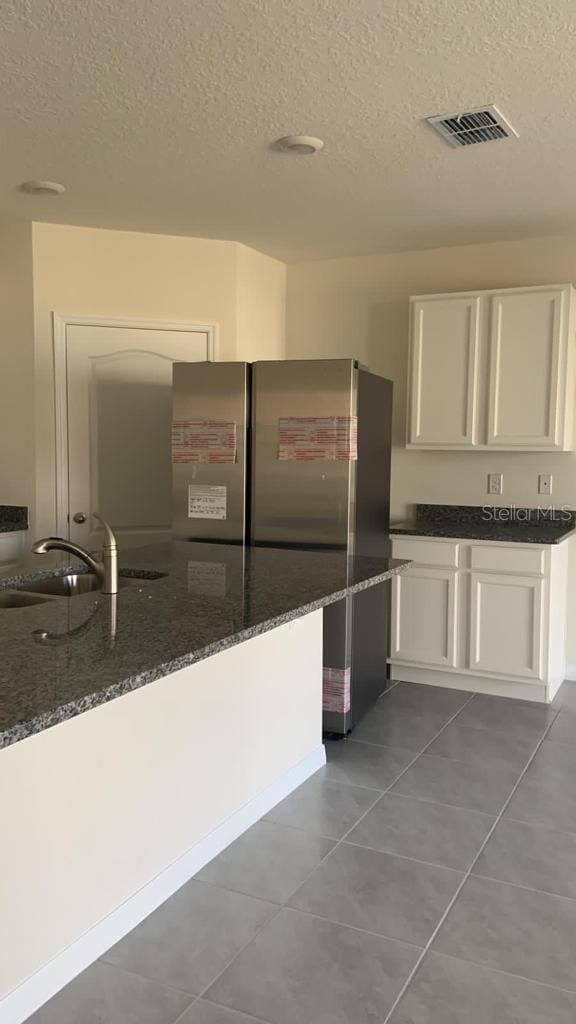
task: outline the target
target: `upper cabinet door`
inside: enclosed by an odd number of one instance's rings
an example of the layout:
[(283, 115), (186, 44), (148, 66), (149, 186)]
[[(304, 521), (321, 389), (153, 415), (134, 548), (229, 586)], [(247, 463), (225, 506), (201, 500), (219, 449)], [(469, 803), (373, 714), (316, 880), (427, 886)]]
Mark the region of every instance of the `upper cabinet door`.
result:
[(495, 294), (491, 300), (490, 341), (490, 367), (488, 445), (505, 448), (520, 447), (530, 449), (562, 449), (566, 445), (564, 408), (569, 300), (568, 289), (551, 288), (547, 289), (519, 289), (503, 294)]
[(419, 299), (412, 302), (412, 323), (410, 365), (410, 401), (408, 431), (409, 443), (420, 447), (441, 447), (468, 448), (477, 444), (479, 313), (480, 298), (473, 296)]

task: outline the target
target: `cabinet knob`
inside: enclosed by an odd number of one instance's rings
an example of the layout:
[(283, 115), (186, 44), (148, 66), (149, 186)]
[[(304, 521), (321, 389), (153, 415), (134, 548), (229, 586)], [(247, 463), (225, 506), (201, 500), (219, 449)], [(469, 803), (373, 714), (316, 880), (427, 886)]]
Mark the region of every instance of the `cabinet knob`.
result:
[(86, 522), (87, 518), (86, 514), (82, 512), (77, 512), (73, 517), (74, 522), (78, 524), (82, 524)]

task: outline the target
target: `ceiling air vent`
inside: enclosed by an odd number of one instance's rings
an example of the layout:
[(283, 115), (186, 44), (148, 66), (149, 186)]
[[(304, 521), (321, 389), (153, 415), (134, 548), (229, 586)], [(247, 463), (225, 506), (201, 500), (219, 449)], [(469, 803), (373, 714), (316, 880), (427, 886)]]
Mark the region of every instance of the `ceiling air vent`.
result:
[(426, 119), (431, 126), (453, 147), (459, 147), (473, 145), (517, 136), (518, 134), (495, 106), (489, 105), (469, 111), (452, 115), (431, 117)]

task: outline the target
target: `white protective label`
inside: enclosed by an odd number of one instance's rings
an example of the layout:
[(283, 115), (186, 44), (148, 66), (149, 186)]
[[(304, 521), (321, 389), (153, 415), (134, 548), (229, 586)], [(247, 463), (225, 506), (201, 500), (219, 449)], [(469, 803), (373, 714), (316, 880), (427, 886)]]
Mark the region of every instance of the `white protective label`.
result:
[(351, 706), (351, 668), (337, 668), (323, 667), (323, 710), (344, 714), (349, 713)]
[(175, 420), (172, 424), (172, 463), (232, 464), (236, 462), (237, 450), (237, 430), (235, 421), (189, 420)]
[(227, 516), (227, 488), (223, 486), (192, 485), (188, 485), (188, 518), (218, 520), (225, 520)]
[(278, 426), (278, 450), (277, 457), (279, 461), (357, 461), (357, 416), (325, 416), (323, 417), (281, 417)]

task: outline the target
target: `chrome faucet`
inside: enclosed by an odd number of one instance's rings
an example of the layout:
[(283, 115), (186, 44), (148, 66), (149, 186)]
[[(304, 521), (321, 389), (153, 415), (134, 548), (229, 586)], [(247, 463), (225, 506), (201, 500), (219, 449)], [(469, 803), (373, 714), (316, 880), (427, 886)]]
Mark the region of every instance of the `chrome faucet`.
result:
[(102, 560), (98, 561), (85, 549), (71, 541), (60, 537), (52, 537), (44, 538), (35, 542), (32, 548), (34, 554), (45, 554), (52, 550), (60, 550), (76, 556), (85, 563), (101, 582), (101, 593), (106, 594), (116, 594), (118, 590), (118, 548), (116, 538), (110, 526), (99, 513), (93, 513), (94, 517), (100, 521), (104, 530), (104, 541), (102, 551)]

